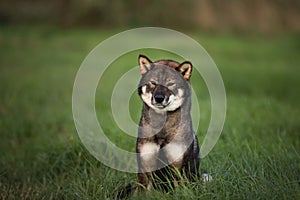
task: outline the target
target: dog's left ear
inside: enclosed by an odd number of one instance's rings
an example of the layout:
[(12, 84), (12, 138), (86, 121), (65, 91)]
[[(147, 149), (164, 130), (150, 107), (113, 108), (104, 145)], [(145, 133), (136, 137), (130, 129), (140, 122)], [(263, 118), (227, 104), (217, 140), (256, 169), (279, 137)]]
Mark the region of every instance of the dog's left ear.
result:
[(182, 63), (177, 67), (175, 69), (180, 73), (181, 73), (186, 80), (189, 81), (190, 77), (191, 77), (192, 69), (192, 63), (188, 61), (186, 61)]

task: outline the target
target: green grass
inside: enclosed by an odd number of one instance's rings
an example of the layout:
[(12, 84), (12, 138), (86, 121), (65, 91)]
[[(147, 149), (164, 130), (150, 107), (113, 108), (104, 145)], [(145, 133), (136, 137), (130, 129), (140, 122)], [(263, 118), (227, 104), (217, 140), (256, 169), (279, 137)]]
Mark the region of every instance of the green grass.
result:
[[(67, 30), (45, 27), (2, 27), (0, 33), (0, 199), (102, 199), (106, 198), (115, 199), (118, 189), (129, 183), (136, 184), (136, 175), (116, 171), (105, 166), (91, 156), (80, 143), (73, 122), (71, 104), (73, 82), (78, 68), (88, 52), (104, 39), (119, 32), (115, 30)], [(299, 77), (300, 71), (300, 39), (296, 35), (264, 36), (210, 35), (195, 31), (190, 34), (202, 44), (214, 59), (223, 77), (226, 89), (228, 102), (226, 122), (220, 139), (211, 153), (202, 160), (200, 168), (213, 176), (213, 181), (203, 188), (200, 181), (182, 186), (169, 193), (156, 191), (131, 197), (136, 199), (160, 199), (300, 199), (300, 81)], [(110, 110), (110, 90), (116, 80), (127, 70), (136, 65), (138, 52), (133, 52), (122, 57), (113, 64), (102, 81), (111, 80), (111, 84), (106, 87), (99, 86), (96, 97), (96, 105), (99, 121), (103, 124), (106, 135), (120, 147), (134, 151), (135, 139), (123, 134), (113, 121)], [(195, 73), (191, 79), (200, 99), (201, 121), (198, 134), (201, 143), (210, 118), (209, 97), (200, 75)], [(133, 96), (130, 107), (132, 118), (138, 120), (141, 105), (137, 96)], [(164, 52), (156, 52), (151, 49), (143, 52), (154, 60), (168, 56), (175, 56)], [(125, 68), (118, 68), (119, 64), (124, 64)]]

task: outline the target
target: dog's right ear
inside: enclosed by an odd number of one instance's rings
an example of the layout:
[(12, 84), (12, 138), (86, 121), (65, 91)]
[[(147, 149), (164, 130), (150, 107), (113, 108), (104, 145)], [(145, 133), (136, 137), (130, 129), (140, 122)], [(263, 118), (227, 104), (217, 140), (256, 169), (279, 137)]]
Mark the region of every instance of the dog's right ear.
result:
[(139, 56), (139, 60), (140, 72), (142, 75), (144, 74), (151, 69), (152, 65), (152, 61), (148, 58), (145, 56), (140, 54)]

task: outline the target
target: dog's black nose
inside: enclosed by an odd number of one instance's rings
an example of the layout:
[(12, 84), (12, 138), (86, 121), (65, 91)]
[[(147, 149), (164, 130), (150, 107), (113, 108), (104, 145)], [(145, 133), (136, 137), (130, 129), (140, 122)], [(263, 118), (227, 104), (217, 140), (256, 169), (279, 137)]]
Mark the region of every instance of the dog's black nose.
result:
[(165, 97), (163, 94), (156, 94), (154, 97), (156, 102), (158, 103), (162, 103)]

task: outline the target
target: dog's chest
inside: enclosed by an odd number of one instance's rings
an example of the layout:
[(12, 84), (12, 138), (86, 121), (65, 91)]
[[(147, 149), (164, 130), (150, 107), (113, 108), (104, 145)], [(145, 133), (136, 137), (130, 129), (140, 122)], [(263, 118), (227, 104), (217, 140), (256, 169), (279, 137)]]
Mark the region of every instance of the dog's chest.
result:
[(160, 157), (172, 162), (182, 158), (187, 148), (186, 147), (183, 143), (172, 142), (164, 145), (164, 146), (158, 144), (151, 141), (145, 143), (140, 146), (140, 151), (142, 159), (148, 160), (157, 159)]

